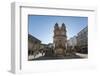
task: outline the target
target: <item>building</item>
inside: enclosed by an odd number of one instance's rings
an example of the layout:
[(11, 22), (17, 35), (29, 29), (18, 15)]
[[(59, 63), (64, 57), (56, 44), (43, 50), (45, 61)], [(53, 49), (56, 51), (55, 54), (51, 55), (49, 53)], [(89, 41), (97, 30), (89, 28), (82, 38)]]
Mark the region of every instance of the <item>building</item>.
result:
[(43, 52), (45, 57), (49, 57), (54, 56), (53, 48), (53, 44), (51, 43), (47, 44), (41, 44), (40, 51), (43, 55)]
[(77, 47), (77, 37), (75, 36), (73, 37), (71, 37), (67, 42), (67, 44), (70, 48), (70, 45), (73, 49), (76, 45)]
[(53, 48), (53, 43), (49, 43), (48, 46), (49, 48)]
[(86, 27), (80, 31), (77, 35), (77, 45), (79, 48), (80, 49), (79, 52), (84, 53), (88, 53), (88, 27)]
[(40, 45), (40, 49), (43, 49), (48, 47), (48, 45), (46, 44), (41, 43), (43, 44)]
[(28, 35), (28, 55), (33, 55), (35, 51), (36, 53), (40, 48), (41, 41), (33, 36), (29, 34)]
[(61, 27), (59, 27), (57, 23), (56, 23), (54, 27), (54, 33), (53, 42), (54, 52), (56, 56), (65, 56), (66, 55), (67, 45), (67, 40), (66, 31), (66, 27), (64, 23), (63, 23)]

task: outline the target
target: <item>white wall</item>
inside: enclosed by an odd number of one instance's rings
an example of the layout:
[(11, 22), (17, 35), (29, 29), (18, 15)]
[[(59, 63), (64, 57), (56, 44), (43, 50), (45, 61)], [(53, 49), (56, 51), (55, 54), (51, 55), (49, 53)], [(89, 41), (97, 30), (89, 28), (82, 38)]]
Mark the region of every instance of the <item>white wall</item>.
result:
[[(9, 53), (11, 53), (10, 48), (11, 50), (10, 46), (11, 48), (11, 42), (10, 37), (11, 39), (10, 35), (11, 37), (11, 12), (10, 3), (14, 1), (21, 2), (29, 2), (42, 3), (46, 3), (48, 2), (52, 4), (56, 4), (58, 5), (59, 3), (59, 6), (63, 4), (67, 5), (86, 6), (93, 6), (97, 7), (98, 11), (96, 12), (98, 13), (97, 16), (97, 21), (99, 22), (97, 22), (99, 26), (96, 25), (96, 28), (95, 28), (98, 35), (98, 38), (96, 40), (97, 44), (95, 45), (99, 46), (100, 44), (99, 45), (100, 39), (100, 0), (1, 0), (0, 3), (0, 37), (1, 35), (0, 40), (0, 76), (10, 76), (14, 75), (8, 72), (10, 68), (10, 58), (11, 54)], [(99, 68), (99, 70), (94, 68), (94, 67), (90, 69), (84, 69), (86, 68), (81, 69), (81, 68), (70, 70), (70, 69), (66, 71), (66, 70), (62, 72), (55, 72), (49, 73), (31, 74), (29, 75), (40, 76), (53, 76), (51, 75), (56, 76), (73, 76), (71, 75), (77, 76), (75, 75), (80, 76), (100, 76), (98, 71), (100, 71), (100, 66), (99, 66), (100, 62), (99, 55), (100, 57), (99, 53), (100, 55), (100, 48), (96, 47), (98, 48), (94, 48), (98, 50), (98, 53), (96, 53), (97, 55), (97, 61), (98, 61), (97, 65), (98, 67), (96, 68)], [(28, 74), (23, 74), (26, 76), (28, 76)]]

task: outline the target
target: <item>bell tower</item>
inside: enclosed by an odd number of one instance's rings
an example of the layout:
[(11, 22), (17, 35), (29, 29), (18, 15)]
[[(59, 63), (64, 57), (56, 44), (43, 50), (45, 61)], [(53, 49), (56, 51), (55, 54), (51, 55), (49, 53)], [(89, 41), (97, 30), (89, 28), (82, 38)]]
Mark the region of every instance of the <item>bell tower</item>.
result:
[(66, 27), (64, 23), (63, 23), (61, 27), (58, 26), (58, 23), (56, 23), (54, 27), (54, 35), (53, 39), (54, 49), (55, 56), (65, 56), (66, 55), (67, 45), (67, 40), (66, 31)]

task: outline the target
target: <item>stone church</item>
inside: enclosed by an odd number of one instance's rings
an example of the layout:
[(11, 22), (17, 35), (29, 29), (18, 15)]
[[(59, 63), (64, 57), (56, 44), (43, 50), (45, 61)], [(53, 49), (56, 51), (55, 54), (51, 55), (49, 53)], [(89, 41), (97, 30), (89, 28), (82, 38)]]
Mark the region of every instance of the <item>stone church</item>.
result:
[(67, 30), (66, 32), (66, 27), (64, 23), (63, 23), (61, 27), (57, 25), (59, 24), (57, 22), (54, 27), (54, 35), (53, 40), (54, 48), (54, 52), (55, 56), (66, 56), (67, 44), (67, 38), (66, 34)]

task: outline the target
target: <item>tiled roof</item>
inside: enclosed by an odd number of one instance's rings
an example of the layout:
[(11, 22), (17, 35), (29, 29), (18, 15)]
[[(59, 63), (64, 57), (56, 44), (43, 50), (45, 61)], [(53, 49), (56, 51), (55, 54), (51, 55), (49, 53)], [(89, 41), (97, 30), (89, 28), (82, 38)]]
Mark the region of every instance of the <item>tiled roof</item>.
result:
[(42, 42), (40, 40), (33, 36), (29, 34), (28, 35), (28, 39), (33, 40), (31, 41), (35, 41)]

